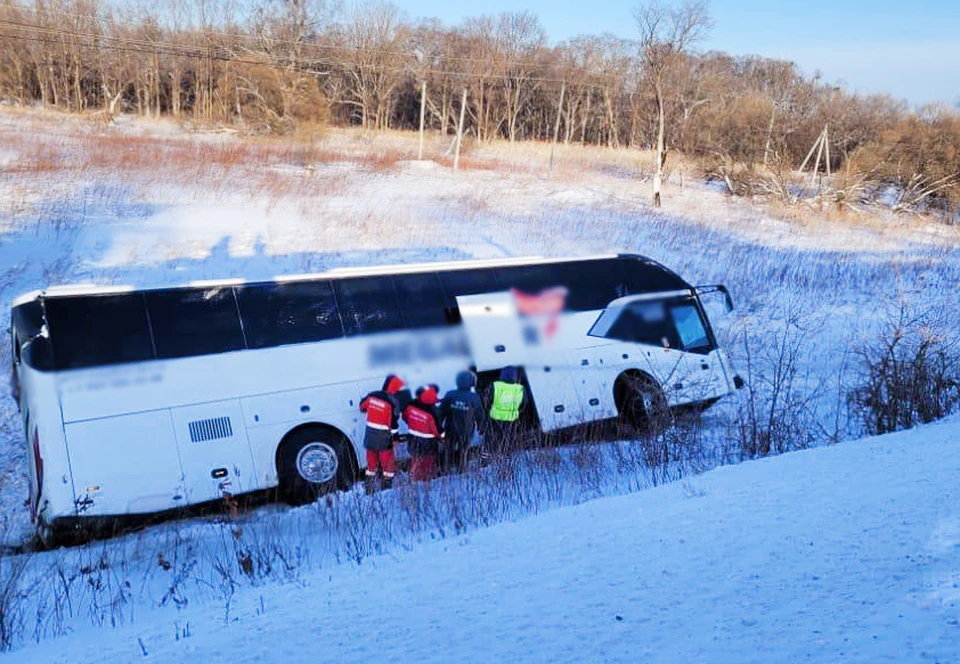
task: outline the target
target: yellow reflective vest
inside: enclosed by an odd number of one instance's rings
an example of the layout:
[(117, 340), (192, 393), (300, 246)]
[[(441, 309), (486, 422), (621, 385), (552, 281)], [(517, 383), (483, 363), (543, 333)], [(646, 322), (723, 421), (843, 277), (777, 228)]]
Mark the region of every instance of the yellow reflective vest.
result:
[(493, 398), (490, 413), (491, 420), (506, 422), (513, 422), (517, 420), (524, 395), (524, 389), (522, 384), (510, 383), (496, 380), (493, 384)]

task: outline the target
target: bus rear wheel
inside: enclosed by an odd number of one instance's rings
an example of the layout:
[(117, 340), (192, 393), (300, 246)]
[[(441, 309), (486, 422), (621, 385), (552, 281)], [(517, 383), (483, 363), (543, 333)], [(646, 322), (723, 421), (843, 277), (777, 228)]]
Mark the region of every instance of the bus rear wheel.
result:
[(672, 425), (673, 421), (672, 413), (662, 389), (650, 378), (642, 374), (631, 373), (620, 376), (615, 384), (615, 399), (619, 414), (618, 428), (623, 431), (646, 437), (656, 437)]
[(355, 480), (355, 472), (347, 440), (337, 432), (322, 428), (310, 428), (295, 432), (287, 437), (282, 444), (278, 456), (279, 491), (282, 499), (290, 505), (302, 505), (315, 501), (317, 496), (337, 490), (349, 488)]

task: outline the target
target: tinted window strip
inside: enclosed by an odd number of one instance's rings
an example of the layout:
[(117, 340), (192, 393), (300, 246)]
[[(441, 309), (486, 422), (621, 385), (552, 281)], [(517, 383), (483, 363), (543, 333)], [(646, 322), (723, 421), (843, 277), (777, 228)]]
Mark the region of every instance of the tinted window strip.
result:
[[(651, 276), (655, 286), (661, 286), (663, 281), (671, 282), (675, 280), (681, 282), (681, 278), (655, 262), (623, 257), (619, 258), (537, 264), (531, 266), (470, 268), (406, 274), (432, 275), (446, 304), (445, 317), (449, 322), (449, 314), (455, 314), (458, 309), (455, 297), (473, 292), (477, 288), (468, 288), (463, 292), (453, 292), (449, 278), (452, 273), (471, 272), (493, 274), (486, 281), (494, 281), (498, 278), (507, 283), (524, 267), (551, 269), (562, 271), (568, 267), (572, 269), (588, 264), (602, 270), (605, 263), (612, 270), (635, 270), (632, 275), (624, 275), (624, 285), (628, 295), (658, 289), (637, 288), (637, 272)], [(337, 284), (342, 280), (356, 277), (309, 280), (290, 283), (329, 283), (334, 312), (339, 322), (340, 334), (320, 340), (301, 343), (317, 343), (347, 336)], [(154, 359), (160, 359), (155, 330), (155, 322), (146, 301), (147, 294), (154, 291), (142, 291), (140, 295), (145, 310), (151, 350)], [(350, 336), (359, 336), (403, 329), (420, 329), (433, 326), (417, 322), (409, 323), (401, 310), (401, 323), (384, 329), (367, 332), (362, 329), (354, 330)], [(242, 339), (243, 349), (251, 349), (236, 287), (230, 287)], [(392, 295), (394, 303), (399, 304), (400, 298), (394, 278), (402, 275), (386, 274), (377, 277), (387, 280), (384, 290)], [(606, 298), (607, 293), (591, 295), (587, 293), (577, 299), (590, 301), (591, 311), (595, 300), (597, 308), (601, 308), (607, 303), (599, 301)], [(177, 359), (181, 357), (196, 357), (237, 351), (241, 348), (232, 348), (222, 350), (173, 356), (165, 359)], [(80, 364), (68, 368), (81, 368), (93, 366), (102, 366), (119, 362), (106, 362), (93, 364)], [(244, 288), (267, 286), (277, 282), (248, 283)], [(177, 288), (160, 290), (175, 290), (185, 292), (199, 292), (206, 289)], [(57, 354), (54, 338), (60, 335), (51, 332), (51, 345), (55, 359)], [(256, 348), (269, 348), (289, 345), (284, 343), (268, 343)], [(44, 311), (43, 318), (47, 318), (43, 298), (39, 302)], [(707, 333), (712, 337), (714, 333), (707, 322)], [(573, 289), (578, 284), (561, 284)]]

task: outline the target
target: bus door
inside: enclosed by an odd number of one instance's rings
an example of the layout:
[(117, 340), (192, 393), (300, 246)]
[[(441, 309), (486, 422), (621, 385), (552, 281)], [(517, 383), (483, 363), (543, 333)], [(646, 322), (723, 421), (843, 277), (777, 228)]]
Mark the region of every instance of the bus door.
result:
[(184, 483), (191, 503), (221, 499), (226, 494), (233, 495), (256, 489), (256, 474), (240, 403), (236, 399), (174, 409), (172, 415), (183, 469)]
[(614, 417), (618, 414), (614, 398), (614, 383), (618, 373), (619, 355), (612, 355), (612, 361), (607, 360), (607, 353), (603, 347), (587, 347), (571, 351), (571, 363), (574, 368), (572, 377), (583, 412), (584, 421), (595, 421)]
[(457, 297), (457, 302), (470, 348), (472, 359), (478, 371), (493, 371), (510, 365), (524, 368), (528, 385), (532, 394), (542, 429), (548, 431), (579, 423), (581, 416), (576, 391), (571, 380), (568, 359), (563, 352), (548, 353), (525, 337), (523, 324), (517, 309), (515, 297), (510, 291)]
[[(527, 368), (526, 375), (543, 431), (548, 431), (581, 424), (584, 420), (584, 412), (575, 381), (579, 372), (579, 365), (574, 365), (571, 353), (558, 350), (547, 365), (538, 363)], [(548, 361), (547, 358), (540, 356), (539, 361)]]
[(492, 293), (460, 296), (456, 298), (474, 364), (478, 371), (486, 371), (498, 369), (507, 366), (523, 366), (528, 362), (529, 355), (514, 297), (510, 292)]

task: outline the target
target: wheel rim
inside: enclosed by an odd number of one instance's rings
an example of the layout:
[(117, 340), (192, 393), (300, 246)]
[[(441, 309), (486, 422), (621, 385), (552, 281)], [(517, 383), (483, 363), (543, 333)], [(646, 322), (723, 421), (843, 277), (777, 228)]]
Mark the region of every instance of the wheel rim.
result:
[(340, 463), (335, 449), (329, 444), (322, 442), (314, 442), (306, 445), (299, 451), (296, 461), (296, 467), (299, 475), (305, 480), (312, 483), (319, 484), (331, 481), (336, 475)]
[(653, 397), (647, 386), (637, 381), (633, 381), (629, 388), (632, 395), (629, 399), (627, 409), (634, 424), (640, 426), (645, 424), (649, 421), (651, 412), (654, 410)]
[(649, 420), (654, 409), (654, 403), (653, 396), (650, 391), (644, 387), (640, 387), (638, 391), (637, 406), (639, 406), (640, 412), (640, 416), (645, 419)]
[(624, 394), (621, 409), (621, 416), (625, 418), (626, 423), (642, 431), (654, 431), (663, 426), (665, 405), (657, 387), (645, 381), (631, 377), (626, 379), (623, 386)]

